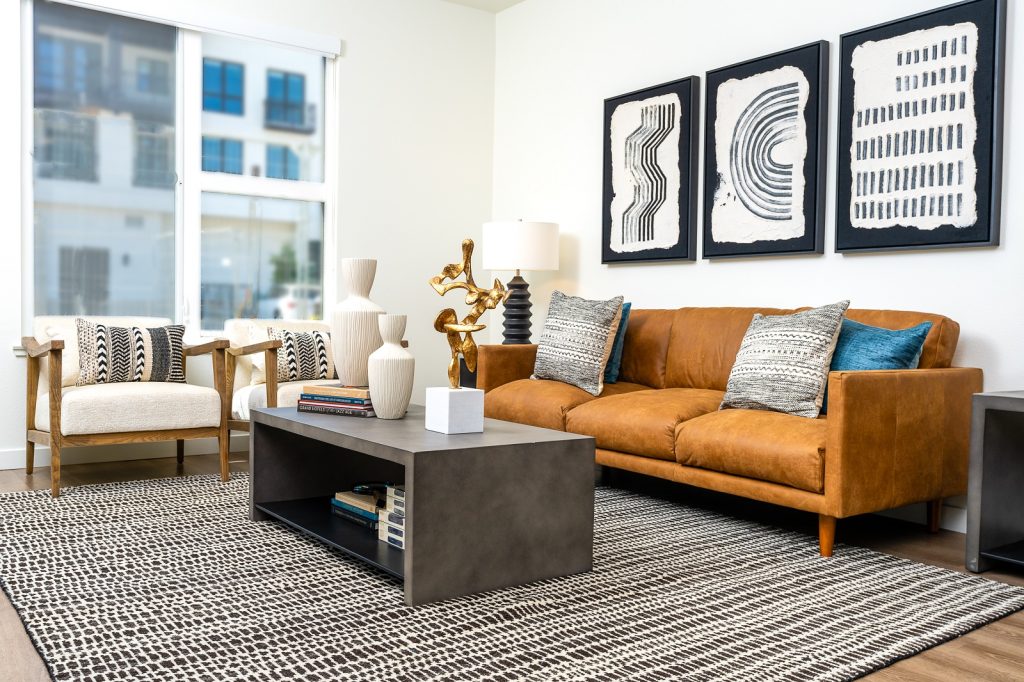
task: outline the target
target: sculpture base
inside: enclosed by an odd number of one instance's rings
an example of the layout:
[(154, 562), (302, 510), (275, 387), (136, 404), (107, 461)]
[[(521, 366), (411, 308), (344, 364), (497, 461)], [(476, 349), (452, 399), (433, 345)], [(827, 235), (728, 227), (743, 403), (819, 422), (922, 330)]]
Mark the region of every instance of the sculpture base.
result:
[(446, 434), (475, 433), (483, 432), (484, 414), (484, 391), (473, 388), (428, 387), (426, 391), (425, 410), (425, 429)]

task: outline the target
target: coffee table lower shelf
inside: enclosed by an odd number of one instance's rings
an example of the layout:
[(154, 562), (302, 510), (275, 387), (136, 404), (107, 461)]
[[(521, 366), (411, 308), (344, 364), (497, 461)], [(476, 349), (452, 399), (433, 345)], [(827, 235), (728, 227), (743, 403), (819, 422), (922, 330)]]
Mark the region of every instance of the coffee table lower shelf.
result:
[(981, 556), (988, 559), (1001, 561), (1011, 563), (1020, 566), (1024, 566), (1024, 540), (1008, 544), (988, 550), (980, 552)]
[(378, 540), (376, 532), (340, 518), (332, 514), (330, 497), (316, 497), (303, 499), (255, 504), (256, 508), (274, 518), (345, 553), (372, 565), (396, 578), (404, 580), (404, 552)]

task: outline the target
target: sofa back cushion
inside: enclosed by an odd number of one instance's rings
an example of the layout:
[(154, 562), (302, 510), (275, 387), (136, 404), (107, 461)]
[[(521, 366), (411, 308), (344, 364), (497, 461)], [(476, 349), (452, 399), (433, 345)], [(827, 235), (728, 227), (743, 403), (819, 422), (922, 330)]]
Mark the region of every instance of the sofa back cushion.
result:
[(665, 370), (671, 329), (676, 310), (640, 310), (632, 308), (625, 334), (620, 373), (618, 381), (639, 384), (656, 388), (665, 388)]
[(927, 321), (933, 324), (925, 340), (918, 366), (920, 368), (947, 368), (951, 365), (956, 348), (960, 331), (958, 323), (945, 316), (936, 314), (908, 311), (849, 309), (846, 318), (868, 325), (890, 329), (905, 329)]
[(675, 388), (700, 388), (724, 391), (740, 345), (755, 313), (766, 315), (787, 315), (796, 311), (787, 309), (723, 307), (681, 308), (674, 312), (666, 364), (665, 386)]

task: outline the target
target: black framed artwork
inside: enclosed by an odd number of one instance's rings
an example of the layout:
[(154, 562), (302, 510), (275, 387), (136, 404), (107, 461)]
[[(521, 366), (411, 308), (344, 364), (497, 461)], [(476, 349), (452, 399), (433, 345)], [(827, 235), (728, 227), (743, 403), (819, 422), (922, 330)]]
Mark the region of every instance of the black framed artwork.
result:
[(692, 76), (604, 100), (604, 162), (602, 263), (680, 259), (695, 261), (699, 106), (699, 77)]
[(821, 41), (711, 71), (706, 75), (707, 89), (705, 128), (703, 258), (714, 258), (823, 252), (827, 158), (828, 42)]
[(972, 0), (842, 35), (837, 188), (836, 250), (842, 252), (998, 245), (999, 236), (1006, 0)]

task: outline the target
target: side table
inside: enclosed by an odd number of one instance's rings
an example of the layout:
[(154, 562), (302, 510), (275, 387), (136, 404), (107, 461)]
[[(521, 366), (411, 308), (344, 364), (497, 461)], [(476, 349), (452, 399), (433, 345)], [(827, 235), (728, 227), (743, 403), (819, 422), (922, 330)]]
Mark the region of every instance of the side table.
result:
[(1024, 391), (977, 393), (973, 398), (966, 550), (966, 568), (973, 572), (986, 571), (995, 561), (1024, 567)]

